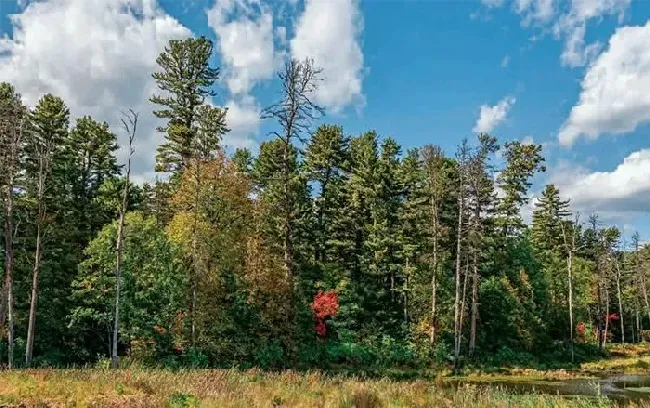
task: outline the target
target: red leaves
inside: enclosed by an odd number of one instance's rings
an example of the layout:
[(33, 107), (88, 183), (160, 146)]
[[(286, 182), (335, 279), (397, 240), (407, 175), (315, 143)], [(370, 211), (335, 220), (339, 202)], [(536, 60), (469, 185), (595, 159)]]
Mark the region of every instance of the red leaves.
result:
[(339, 303), (338, 302), (338, 295), (336, 291), (332, 290), (326, 292), (320, 291), (315, 295), (311, 307), (314, 314), (317, 319), (324, 319), (328, 317), (336, 316), (338, 312)]
[(608, 320), (619, 320), (619, 318), (618, 314), (614, 313), (613, 313), (608, 316)]
[(314, 329), (317, 334), (321, 337), (325, 337), (326, 333), (326, 325), (324, 320), (319, 319), (317, 321)]
[(585, 326), (584, 322), (579, 322), (576, 329), (579, 334), (583, 334), (585, 331)]
[(314, 297), (311, 307), (314, 315), (315, 323), (314, 329), (319, 337), (324, 338), (327, 332), (325, 319), (337, 315), (339, 306), (338, 297), (338, 293), (333, 290), (324, 292), (320, 290)]

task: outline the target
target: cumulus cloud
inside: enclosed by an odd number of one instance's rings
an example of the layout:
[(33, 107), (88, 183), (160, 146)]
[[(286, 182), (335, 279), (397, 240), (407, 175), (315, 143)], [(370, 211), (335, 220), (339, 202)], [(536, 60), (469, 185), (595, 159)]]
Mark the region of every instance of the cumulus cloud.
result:
[[(170, 39), (184, 38), (191, 35), (190, 31), (158, 7), (156, 0), (104, 0), (100, 2), (84, 0), (50, 0), (30, 3), (20, 12), (12, 17), (13, 37), (0, 39), (0, 81), (11, 82), (22, 95), (26, 104), (33, 106), (44, 93), (52, 93), (63, 98), (70, 108), (73, 116), (92, 115), (95, 119), (107, 121), (118, 135), (122, 146), (126, 144), (126, 136), (119, 133), (120, 112), (130, 107), (141, 113), (133, 171), (137, 180), (154, 168), (154, 152), (163, 137), (154, 130), (158, 123), (152, 113), (153, 107), (147, 101), (156, 88), (150, 74), (156, 70), (155, 58)], [(123, 158), (126, 149), (122, 149), (119, 156)]]
[(593, 140), (603, 133), (621, 134), (635, 130), (639, 124), (650, 121), (650, 41), (650, 20), (645, 26), (620, 28), (611, 36), (608, 49), (602, 53), (587, 70), (582, 83), (582, 90), (578, 102), (572, 109), (569, 117), (560, 129), (559, 140), (562, 145), (571, 146), (581, 135)]
[(322, 68), (323, 81), (318, 89), (316, 101), (324, 107), (336, 112), (350, 105), (362, 105), (364, 101), (362, 86), (364, 71), (364, 59), (359, 40), (363, 27), (362, 17), (356, 0), (305, 0), (305, 9), (298, 19), (295, 29), (295, 36), (290, 42), (291, 55), (297, 59), (312, 58), (316, 66)]
[(258, 81), (272, 78), (274, 71), (274, 55), (273, 16), (271, 10), (262, 4), (257, 2), (244, 0), (223, 0), (216, 2), (212, 8), (207, 11), (208, 24), (214, 31), (217, 37), (224, 78), (231, 93), (236, 94), (247, 94)]
[(566, 37), (564, 50), (560, 57), (563, 65), (572, 67), (583, 66), (590, 62), (598, 53), (601, 44), (597, 43), (585, 45), (585, 37), (586, 27), (588, 20), (601, 17), (606, 15), (621, 14), (629, 7), (631, 0), (574, 0), (568, 13), (562, 15), (554, 27), (556, 35), (564, 34)]
[(650, 194), (650, 149), (643, 149), (630, 154), (611, 171), (590, 171), (586, 168), (566, 161), (561, 162), (550, 171), (548, 183), (556, 184), (564, 197), (570, 198), (572, 208), (577, 211), (616, 214), (626, 214), (650, 211), (650, 202), (647, 198)]
[[(556, 38), (562, 38), (564, 42), (564, 49), (560, 57), (561, 63), (566, 66), (575, 67), (587, 65), (598, 53), (600, 49), (600, 43), (586, 44), (585, 39), (587, 23), (591, 20), (597, 20), (607, 16), (618, 15), (619, 21), (630, 4), (631, 0), (512, 0), (511, 5), (512, 10), (521, 16), (521, 26), (533, 26), (552, 31)], [(506, 1), (492, 0), (482, 0), (483, 4), (489, 8), (499, 7), (504, 5)]]
[(479, 117), (473, 129), (473, 132), (490, 132), (506, 119), (508, 111), (509, 111), (516, 101), (516, 98), (512, 96), (507, 96), (500, 101), (494, 106), (485, 105), (481, 106)]
[(505, 0), (481, 0), (481, 3), (485, 6), (489, 8), (493, 8), (500, 7), (503, 5)]
[(261, 121), (260, 116), (260, 107), (257, 101), (252, 96), (246, 96), (237, 100), (230, 100), (226, 105), (227, 110), (226, 120), (231, 132), (225, 135), (223, 142), (227, 147), (239, 148), (240, 147), (251, 147), (255, 144), (251, 136), (258, 133)]
[(275, 70), (281, 60), (283, 53), (276, 50), (274, 46), (274, 33), (280, 43), (285, 41), (286, 33), (284, 27), (274, 27), (272, 10), (266, 5), (257, 0), (219, 0), (207, 11), (208, 23), (216, 35), (221, 60), (223, 77), (230, 94), (230, 100), (225, 106), (229, 109), (225, 119), (232, 131), (224, 138), (224, 143), (233, 147), (247, 147), (253, 144), (252, 137), (259, 133), (260, 117), (260, 109), (258, 103), (251, 93), (256, 84), (273, 78)]

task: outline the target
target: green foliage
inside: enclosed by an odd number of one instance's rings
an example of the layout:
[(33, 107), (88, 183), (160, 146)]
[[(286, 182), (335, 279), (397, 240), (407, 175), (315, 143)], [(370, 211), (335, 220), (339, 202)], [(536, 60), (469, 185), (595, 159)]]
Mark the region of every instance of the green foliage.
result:
[[(230, 158), (221, 140), (228, 131), (228, 111), (210, 104), (219, 70), (210, 66), (213, 44), (206, 37), (171, 41), (158, 58), (159, 71), (153, 74), (160, 93), (151, 97), (166, 140), (158, 149), (156, 169), (173, 173), (171, 179), (129, 188), (124, 247), (119, 348), (123, 364), (167, 367), (360, 368), (380, 371), (395, 367), (412, 369), (449, 364), (458, 343), (464, 363), (514, 366), (586, 360), (595, 354), (606, 321), (608, 341), (641, 341), (650, 322), (647, 282), (650, 262), (650, 250), (636, 235), (630, 252), (617, 228), (600, 226), (593, 216), (585, 229), (577, 217), (570, 221), (570, 205), (556, 186), (548, 185), (535, 203), (531, 226), (525, 225), (521, 212), (530, 201), (531, 179), (545, 168), (540, 146), (511, 141), (503, 145), (504, 168), (497, 171), (492, 161), (500, 147), (496, 137), (480, 133), (474, 142), (464, 141), (453, 158), (436, 145), (405, 150), (393, 139), (370, 131), (351, 137), (338, 125), (320, 125), (312, 134), (311, 125), (321, 111), (310, 99), (320, 72), (311, 61), (289, 61), (280, 76), (284, 84), (281, 102), (264, 110), (264, 117), (278, 121), (275, 137), (262, 143), (257, 156), (247, 149), (237, 149)], [(29, 112), (11, 85), (0, 85), (0, 178), (5, 266), (0, 301), (0, 355), (6, 356), (7, 287), (13, 287), (15, 311), (15, 355), (25, 346), (38, 233), (42, 250), (34, 365), (57, 366), (102, 362), (111, 344), (115, 295), (117, 215), (125, 180), (117, 159), (117, 137), (107, 124), (82, 116), (71, 126), (65, 101), (48, 94)], [(337, 291), (339, 312), (317, 324), (310, 305), (319, 291)]]

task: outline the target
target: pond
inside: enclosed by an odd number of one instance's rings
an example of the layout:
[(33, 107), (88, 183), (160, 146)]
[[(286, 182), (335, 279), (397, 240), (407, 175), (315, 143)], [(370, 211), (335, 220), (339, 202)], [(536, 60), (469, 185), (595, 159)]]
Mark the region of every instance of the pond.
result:
[(511, 393), (538, 394), (547, 394), (567, 396), (602, 396), (621, 401), (625, 401), (646, 399), (650, 400), (650, 375), (613, 375), (590, 379), (576, 379), (557, 381), (528, 381), (500, 379), (495, 381), (457, 381), (454, 385), (465, 384), (474, 384), (480, 386), (487, 386), (491, 388), (499, 388)]

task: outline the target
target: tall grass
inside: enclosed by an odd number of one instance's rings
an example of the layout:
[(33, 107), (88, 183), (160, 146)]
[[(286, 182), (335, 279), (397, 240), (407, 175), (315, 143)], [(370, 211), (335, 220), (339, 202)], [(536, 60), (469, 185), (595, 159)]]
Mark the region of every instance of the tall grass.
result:
[(179, 371), (128, 369), (116, 370), (36, 370), (0, 372), (0, 406), (40, 407), (44, 406), (59, 407), (225, 407), (350, 407), (365, 408), (388, 407), (487, 407), (491, 408), (520, 407), (540, 408), (545, 407), (604, 407), (615, 406), (608, 399), (566, 398), (544, 395), (511, 395), (501, 389), (492, 389), (476, 385), (463, 385), (456, 389), (445, 385), (440, 381), (411, 381), (397, 382), (383, 379), (371, 380), (347, 377), (328, 376), (317, 372), (300, 373), (292, 371), (273, 373), (257, 371), (219, 370), (195, 370)]

